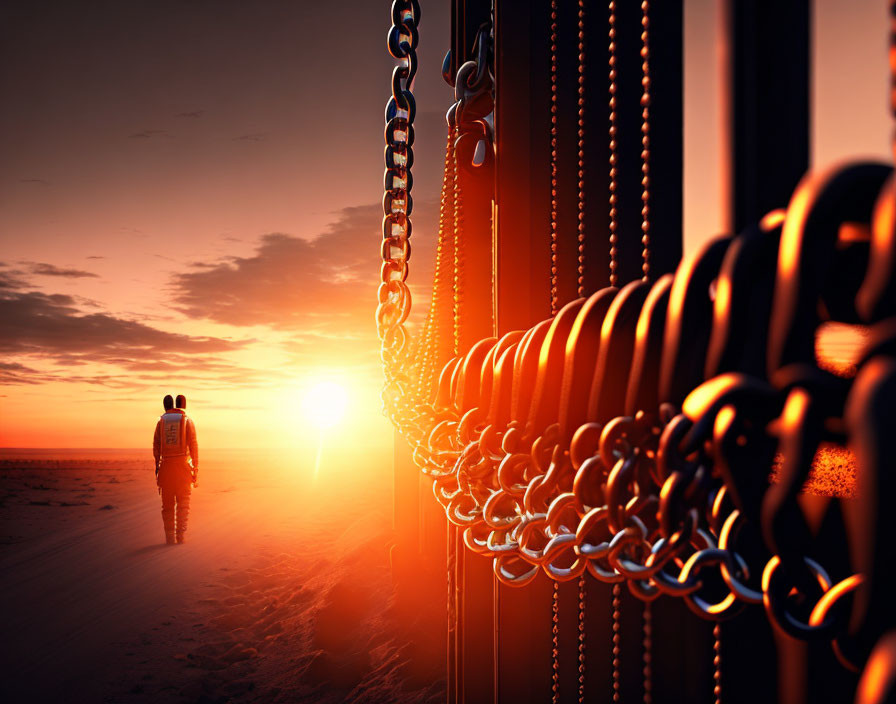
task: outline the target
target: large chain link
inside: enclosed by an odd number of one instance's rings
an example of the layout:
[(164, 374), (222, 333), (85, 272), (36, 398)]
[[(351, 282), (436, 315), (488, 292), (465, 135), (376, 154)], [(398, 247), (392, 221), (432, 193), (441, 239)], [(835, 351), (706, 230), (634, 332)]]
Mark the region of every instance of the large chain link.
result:
[[(808, 525), (795, 499), (807, 476), (813, 454), (822, 441), (845, 439), (828, 429), (838, 425), (851, 380), (835, 378), (812, 365), (795, 366), (775, 384), (755, 376), (725, 372), (690, 392), (680, 408), (665, 404), (658, 409), (582, 425), (567, 438), (556, 423), (540, 429), (528, 421), (497, 421), (495, 413), (511, 377), (522, 375), (526, 337), (516, 334), (495, 342), (488, 355), (470, 353), (445, 367), (438, 392), (423, 414), (435, 421), (415, 455), (423, 471), (434, 479), (434, 492), (451, 522), (462, 528), (467, 548), (494, 559), (495, 576), (503, 583), (520, 587), (542, 572), (559, 583), (587, 574), (606, 583), (623, 583), (640, 599), (648, 601), (662, 594), (680, 597), (698, 615), (718, 622), (733, 617), (749, 604), (762, 605), (771, 620), (795, 638), (834, 640), (835, 651), (845, 665), (855, 668), (861, 661), (846, 639), (850, 601), (866, 580), (856, 573), (836, 584), (811, 554)], [(461, 408), (454, 394), (470, 379), (482, 379), (484, 366), (491, 365), (490, 392), (475, 408)], [(776, 482), (766, 486), (756, 475), (771, 471), (778, 451), (799, 465), (799, 470), (782, 470)], [(832, 183), (874, 172), (858, 167), (830, 179)], [(836, 197), (820, 190), (819, 202)], [(534, 355), (544, 355), (540, 345), (534, 345)]]

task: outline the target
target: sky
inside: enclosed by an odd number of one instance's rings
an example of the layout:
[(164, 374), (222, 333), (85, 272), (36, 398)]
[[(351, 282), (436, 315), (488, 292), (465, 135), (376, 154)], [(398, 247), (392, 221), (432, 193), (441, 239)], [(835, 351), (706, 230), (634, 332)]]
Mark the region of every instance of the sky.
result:
[[(389, 3), (345, 2), (337, 14), (329, 3), (201, 1), (51, 2), (4, 3), (0, 12), (0, 266), (0, 446), (138, 446), (148, 442), (165, 393), (185, 393), (205, 442), (241, 446), (288, 444), (304, 433), (300, 397), (308, 383), (328, 375), (353, 387), (354, 419), (369, 433), (387, 430), (378, 420), (379, 371), (373, 322), (382, 195), (383, 113), (393, 63), (385, 48)], [(427, 8), (417, 90), (423, 109), (417, 120), (416, 223), (422, 233), (434, 221), (441, 167), (443, 113), (453, 93), (438, 73), (448, 38), (447, 9)], [(425, 241), (414, 251), (422, 265), (431, 258)]]
[[(382, 197), (382, 112), (393, 62), (384, 49), (390, 2), (354, 0), (333, 4), (279, 0), (97, 1), (31, 0), (0, 5), (0, 447), (134, 447), (147, 445), (164, 393), (185, 393), (202, 441), (220, 447), (291, 446), (315, 433), (301, 407), (306, 387), (323, 378), (337, 378), (353, 390), (344, 432), (387, 440), (392, 434), (379, 413), (379, 370), (373, 321)], [(887, 156), (890, 127), (886, 109), (886, 2), (873, 0), (848, 5), (818, 0), (814, 17), (813, 160), (821, 164), (851, 154)], [(718, 116), (715, 72), (717, 6), (714, 0), (685, 1), (685, 245), (689, 252), (718, 231)], [(423, 1), (417, 103), (413, 280), (419, 290), (430, 274), (444, 138), (444, 113), (453, 95), (438, 72), (449, 39), (448, 2)]]

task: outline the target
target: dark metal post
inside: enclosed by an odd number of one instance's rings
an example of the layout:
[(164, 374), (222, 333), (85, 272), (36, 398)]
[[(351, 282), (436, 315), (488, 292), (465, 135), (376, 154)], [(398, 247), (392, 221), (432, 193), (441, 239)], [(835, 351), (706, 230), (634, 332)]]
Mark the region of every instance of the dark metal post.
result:
[(724, 91), (728, 148), (723, 151), (729, 161), (723, 171), (727, 176), (729, 230), (736, 233), (774, 208), (785, 207), (795, 187), (809, 166), (810, 126), (810, 0), (802, 0), (770, 4), (729, 0), (725, 5), (725, 46), (727, 53), (727, 79), (722, 87)]

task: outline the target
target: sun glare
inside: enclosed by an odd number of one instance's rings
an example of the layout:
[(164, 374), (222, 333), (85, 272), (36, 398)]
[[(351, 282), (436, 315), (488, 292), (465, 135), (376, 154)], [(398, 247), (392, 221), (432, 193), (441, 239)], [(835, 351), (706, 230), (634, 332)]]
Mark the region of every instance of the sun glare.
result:
[(303, 410), (306, 418), (310, 424), (322, 431), (338, 424), (344, 418), (348, 399), (348, 393), (345, 387), (338, 383), (331, 381), (319, 381), (312, 385), (304, 395), (303, 404)]

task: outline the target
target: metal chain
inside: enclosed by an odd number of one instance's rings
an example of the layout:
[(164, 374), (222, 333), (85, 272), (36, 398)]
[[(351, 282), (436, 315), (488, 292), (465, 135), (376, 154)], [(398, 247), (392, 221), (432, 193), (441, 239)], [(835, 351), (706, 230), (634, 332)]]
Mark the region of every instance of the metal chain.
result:
[(620, 610), (621, 602), (620, 598), (621, 590), (619, 582), (613, 584), (612, 595), (612, 683), (613, 691), (612, 698), (613, 702), (619, 702), (621, 694), (620, 690), (621, 686), (620, 655), (620, 642), (621, 614)]
[(424, 342), (424, 361), (421, 367), (420, 379), (421, 389), (418, 401), (425, 402), (430, 396), (434, 388), (437, 373), (446, 358), (443, 337), (443, 322), (440, 318), (443, 306), (443, 290), (446, 284), (448, 266), (453, 264), (453, 253), (449, 252), (449, 239), (447, 234), (450, 229), (453, 241), (453, 223), (448, 223), (448, 213), (453, 211), (454, 145), (455, 131), (452, 127), (448, 132), (446, 140), (443, 181), (440, 198), (439, 220), (435, 267), (433, 281), (430, 307), (427, 323), (433, 330), (430, 334), (428, 329), (428, 342)]
[(722, 689), (721, 680), (722, 674), (721, 669), (722, 665), (721, 660), (721, 627), (719, 623), (715, 623), (713, 630), (713, 636), (714, 640), (713, 647), (714, 652), (713, 663), (713, 677), (714, 683), (713, 694), (715, 704), (722, 704)]
[(641, 5), (642, 16), (641, 21), (642, 28), (641, 37), (642, 46), (641, 50), (642, 88), (641, 105), (642, 109), (641, 138), (642, 149), (641, 153), (642, 189), (642, 221), (641, 225), (642, 235), (642, 264), (643, 280), (649, 280), (650, 264), (649, 258), (650, 230), (649, 206), (650, 188), (650, 109), (651, 93), (649, 30), (649, 0), (642, 0)]
[(552, 700), (553, 704), (558, 704), (560, 691), (559, 680), (559, 582), (553, 581), (552, 604)]
[(550, 87), (551, 91), (550, 126), (551, 137), (550, 144), (551, 191), (550, 220), (550, 309), (552, 317), (559, 309), (558, 280), (558, 234), (557, 230), (558, 212), (558, 152), (557, 148), (558, 138), (558, 20), (557, 12), (558, 0), (551, 0), (550, 13), (551, 26), (550, 45)]
[(378, 298), (377, 319), (378, 331), (388, 358), (394, 358), (404, 351), (406, 337), (397, 329), (402, 327), (410, 309), (410, 293), (406, 282), (410, 249), (412, 199), (411, 194), (412, 181), (411, 168), (413, 161), (413, 125), (416, 109), (412, 88), (417, 69), (417, 50), (420, 8), (418, 0), (395, 0), (392, 7), (392, 24), (388, 36), (388, 51), (399, 61), (392, 73), (392, 94), (386, 106), (384, 199), (383, 240), (381, 250), (383, 262)]
[(651, 704), (652, 700), (652, 615), (651, 602), (647, 601), (643, 607), (643, 638), (642, 642), (643, 652), (643, 704)]
[(584, 277), (585, 267), (585, 154), (584, 150), (585, 144), (585, 9), (584, 0), (578, 0), (577, 23), (577, 56), (578, 60), (577, 75), (577, 182), (578, 193), (577, 214), (577, 296), (582, 297), (585, 293)]
[(459, 356), (462, 348), (461, 331), (462, 303), (462, 275), (464, 266), (461, 241), (463, 226), (463, 212), (460, 194), (460, 177), (456, 154), (455, 153), (453, 187), (454, 217), (454, 268), (453, 291), (453, 356)]
[(618, 162), (617, 143), (617, 96), (616, 20), (616, 0), (609, 0), (609, 7), (609, 109), (609, 220), (609, 240), (610, 246), (609, 253), (610, 257), (609, 268), (609, 285), (615, 287), (618, 283), (618, 275), (617, 246), (618, 242), (617, 191), (617, 166)]
[[(580, 298), (585, 295), (584, 273), (585, 269), (585, 102), (585, 31), (584, 0), (579, 0), (577, 11), (577, 169), (577, 294)], [(583, 704), (585, 696), (586, 638), (585, 621), (586, 597), (586, 587), (585, 576), (580, 576), (578, 586), (578, 703)]]
[(579, 590), (578, 597), (578, 700), (579, 704), (584, 704), (585, 696), (586, 648), (586, 625), (585, 621), (586, 583), (584, 575), (579, 578), (578, 586)]

